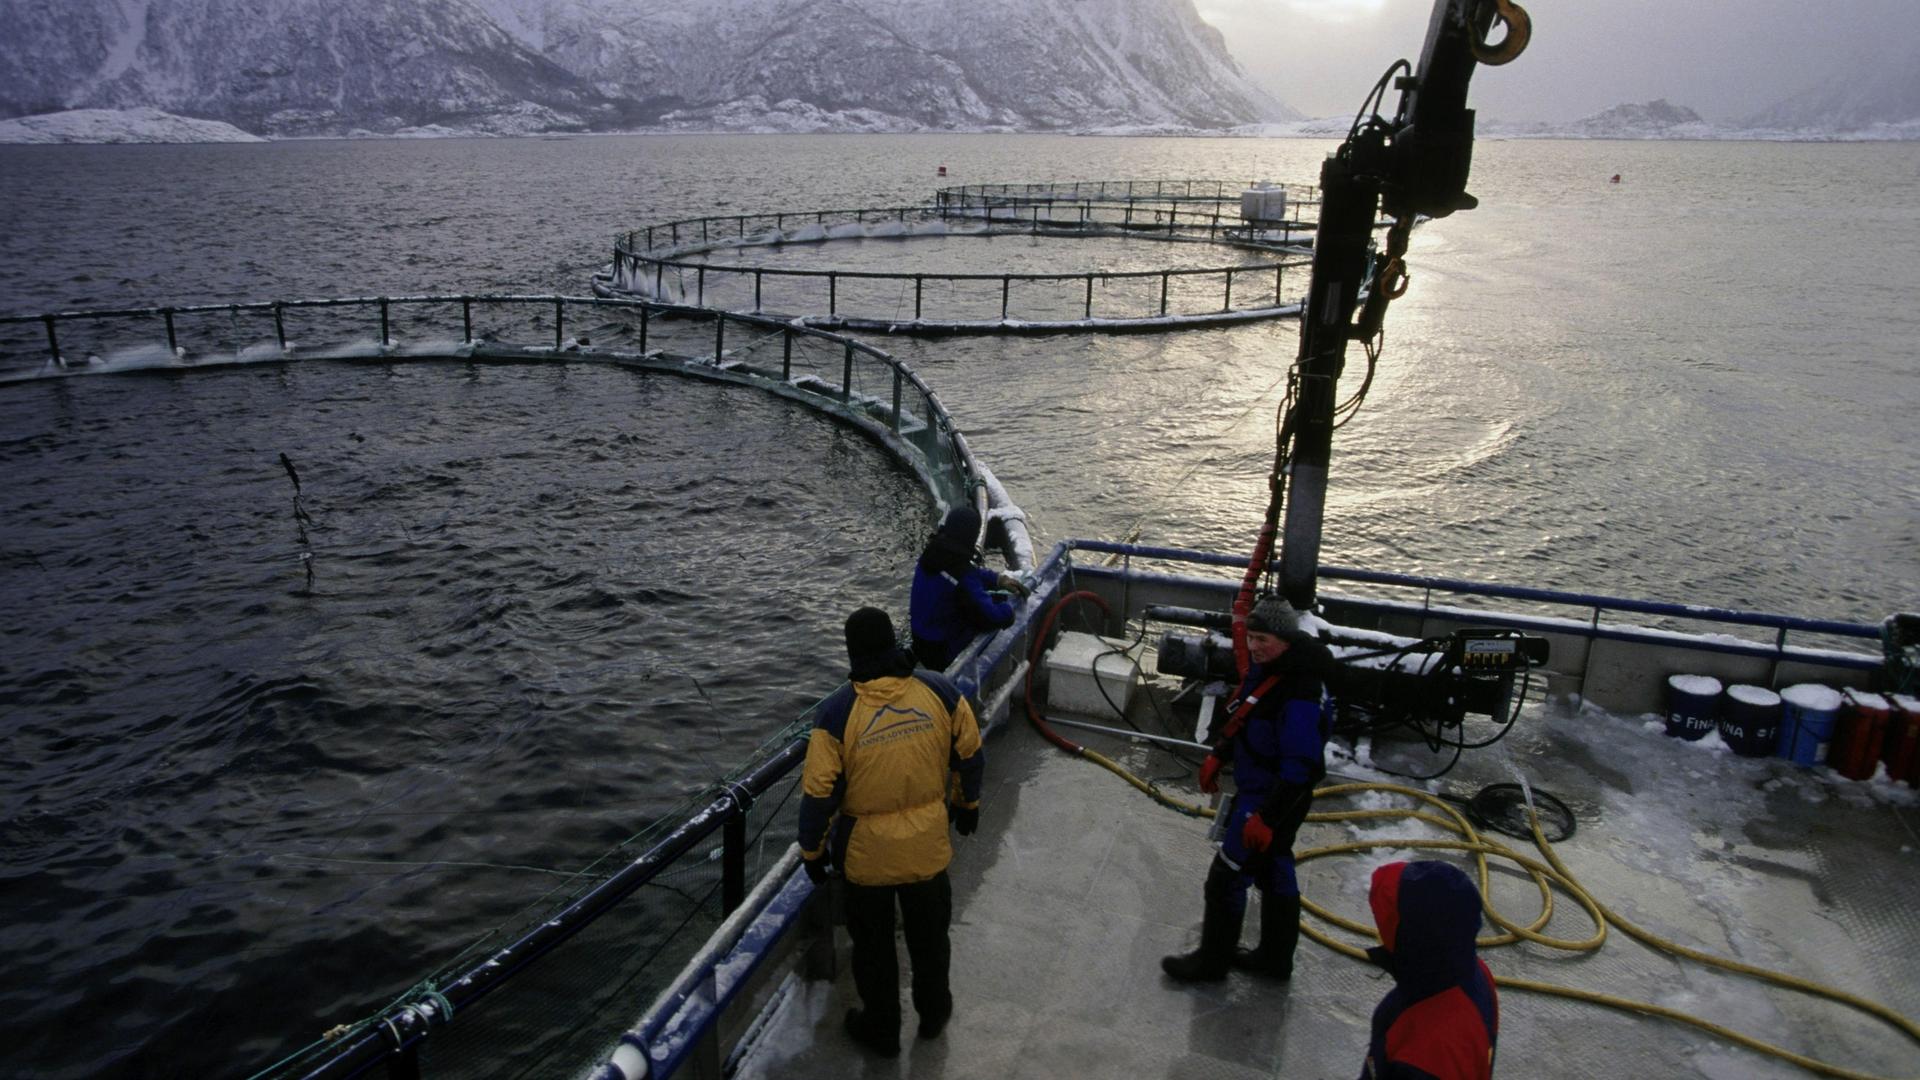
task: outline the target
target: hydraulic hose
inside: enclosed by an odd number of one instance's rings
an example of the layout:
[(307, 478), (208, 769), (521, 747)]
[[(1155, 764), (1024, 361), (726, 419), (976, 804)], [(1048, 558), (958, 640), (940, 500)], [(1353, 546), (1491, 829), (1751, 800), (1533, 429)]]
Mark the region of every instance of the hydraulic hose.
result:
[[(1409, 796), (1440, 810), (1444, 817), (1411, 808), (1310, 813), (1308, 822), (1330, 823), (1408, 817), (1455, 832), (1461, 840), (1392, 838), (1335, 844), (1297, 852), (1296, 862), (1348, 852), (1393, 848), (1461, 851), (1474, 857), (1486, 916), (1504, 932), (1479, 939), (1483, 949), (1522, 940), (1571, 951), (1594, 951), (1602, 946), (1612, 926), (1653, 949), (1838, 1003), (1875, 1017), (1920, 1044), (1920, 1025), (1884, 1005), (1830, 986), (1700, 951), (1655, 935), (1598, 902), (1563, 863), (1540, 830), (1537, 812), (1529, 811), (1533, 840), (1542, 858), (1532, 858), (1480, 835), (1462, 815), (1431, 793), (1395, 784), (1353, 783), (1318, 788), (1316, 799), (1379, 791)], [(1599, 992), (1497, 975), (1493, 981), (1503, 987), (1579, 1000), (1633, 1013), (1669, 1019), (1823, 1075), (1852, 1080), (1885, 1080), (1872, 1074), (1812, 1058), (1675, 1009)], [(1520, 926), (1495, 908), (1489, 898), (1488, 856), (1505, 859), (1525, 869), (1534, 880), (1542, 897), (1541, 912), (1529, 925)], [(1554, 939), (1538, 932), (1552, 919), (1554, 886), (1562, 890), (1584, 909), (1595, 930), (1587, 939)], [(1374, 928), (1341, 917), (1303, 898), (1303, 911), (1357, 935), (1379, 940)], [(1302, 919), (1302, 933), (1339, 953), (1365, 961), (1365, 950), (1336, 939)]]
[(1237, 674), (1243, 679), (1252, 664), (1246, 640), (1246, 620), (1252, 609), (1258, 581), (1269, 561), (1278, 531), (1283, 500), (1286, 470), (1290, 455), (1294, 416), (1290, 390), (1276, 437), (1274, 462), (1269, 477), (1270, 495), (1260, 533), (1232, 606), (1231, 634)]
[(1251, 665), (1251, 658), (1246, 639), (1246, 620), (1252, 609), (1258, 579), (1269, 559), (1277, 527), (1277, 497), (1269, 503), (1269, 511), (1257, 539), (1255, 547), (1232, 606), (1231, 631), (1236, 669), (1239, 676), (1244, 678)]

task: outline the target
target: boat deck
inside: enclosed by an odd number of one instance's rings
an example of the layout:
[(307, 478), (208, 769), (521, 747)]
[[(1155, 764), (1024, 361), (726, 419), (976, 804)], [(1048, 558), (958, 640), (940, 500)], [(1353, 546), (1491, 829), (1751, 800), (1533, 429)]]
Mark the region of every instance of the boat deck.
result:
[[(989, 777), (980, 832), (956, 843), (952, 981), (957, 1012), (942, 1039), (918, 1042), (907, 1005), (902, 1057), (883, 1061), (852, 1043), (839, 1029), (842, 1012), (858, 1002), (844, 964), (837, 981), (805, 984), (781, 1003), (765, 1035), (739, 1062), (740, 1077), (1343, 1077), (1359, 1073), (1373, 1006), (1390, 986), (1383, 973), (1302, 937), (1290, 985), (1236, 973), (1221, 985), (1181, 987), (1161, 974), (1158, 959), (1197, 940), (1201, 880), (1211, 855), (1204, 821), (1161, 807), (1101, 768), (1053, 749), (1023, 722), (989, 740)], [(1600, 904), (1686, 945), (1834, 985), (1911, 1015), (1920, 1010), (1920, 839), (1910, 790), (1845, 783), (1777, 759), (1749, 760), (1668, 739), (1649, 721), (1533, 704), (1504, 743), (1468, 755), (1437, 787), (1464, 794), (1512, 778), (1511, 762), (1575, 810), (1579, 829), (1557, 851)], [(1615, 930), (1597, 953), (1570, 953), (1526, 943), (1482, 950), (1495, 974), (1596, 990), (1678, 1009), (1823, 1060), (1879, 1075), (1910, 1075), (1920, 1049), (1888, 1024), (1822, 1000), (1655, 952)], [(1673, 1021), (1511, 988), (1502, 992), (1501, 1074), (1535, 1076), (1807, 1076), (1803, 1070)], [(1305, 897), (1366, 922), (1365, 887), (1373, 865), (1421, 853), (1378, 851), (1315, 859), (1300, 867)], [(1298, 848), (1390, 836), (1442, 836), (1416, 821), (1308, 823)], [(1163, 749), (1061, 729), (1152, 779), (1186, 773)], [(1527, 924), (1540, 909), (1531, 879), (1495, 863), (1493, 901), (1509, 918)], [(1580, 907), (1560, 895), (1548, 933), (1578, 940), (1593, 930)], [(1403, 797), (1372, 793), (1319, 800), (1315, 811), (1412, 804)], [(1371, 757), (1412, 765), (1424, 748), (1369, 748)], [(1391, 780), (1355, 764), (1339, 771), (1358, 779)]]

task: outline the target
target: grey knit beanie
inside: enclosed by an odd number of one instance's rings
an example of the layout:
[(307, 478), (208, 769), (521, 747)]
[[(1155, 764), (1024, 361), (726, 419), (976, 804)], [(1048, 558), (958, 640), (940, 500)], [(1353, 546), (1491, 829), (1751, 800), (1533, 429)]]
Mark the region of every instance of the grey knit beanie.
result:
[(1269, 595), (1259, 600), (1247, 618), (1246, 627), (1249, 632), (1262, 632), (1285, 638), (1295, 635), (1300, 631), (1300, 615), (1283, 596)]

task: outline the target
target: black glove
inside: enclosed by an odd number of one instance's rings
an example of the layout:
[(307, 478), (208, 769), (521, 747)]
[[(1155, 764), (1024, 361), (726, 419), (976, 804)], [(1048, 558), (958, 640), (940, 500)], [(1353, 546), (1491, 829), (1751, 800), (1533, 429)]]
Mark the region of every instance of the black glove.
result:
[(979, 820), (979, 807), (967, 808), (949, 804), (948, 811), (950, 820), (957, 832), (962, 836), (971, 836), (977, 828)]
[(814, 886), (822, 886), (828, 878), (828, 869), (826, 857), (822, 856), (810, 859), (803, 858), (803, 868), (807, 876)]

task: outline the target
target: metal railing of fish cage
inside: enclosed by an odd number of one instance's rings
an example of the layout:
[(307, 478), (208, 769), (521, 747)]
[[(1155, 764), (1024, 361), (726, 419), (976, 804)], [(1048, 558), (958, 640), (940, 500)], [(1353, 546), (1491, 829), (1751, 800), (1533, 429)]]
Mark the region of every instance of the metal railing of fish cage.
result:
[(750, 314), (691, 308), (628, 298), (502, 295), (341, 298), (65, 312), (0, 318), (0, 381), (94, 371), (175, 371), (309, 359), (387, 362), (404, 359), (456, 359), (477, 362), (601, 361), (755, 386), (819, 409), (865, 430), (907, 463), (940, 504), (986, 506), (986, 475), (948, 411), (917, 373), (882, 350), (842, 335)]
[(790, 857), (798, 801), (794, 795), (812, 721), (811, 709), (759, 747), (749, 764), (678, 806), (523, 909), (517, 917), (470, 943), (403, 992), (254, 1074), (254, 1078), (352, 1078), (384, 1066), (389, 1076), (475, 1075), (509, 1068), (518, 1075), (573, 1074), (582, 1062), (609, 1054), (632, 1019), (670, 983), (715, 928), (747, 898), (750, 885)]
[[(610, 272), (596, 279), (596, 291), (695, 307), (797, 315), (812, 325), (936, 333), (1017, 330), (1146, 328), (1182, 321), (1219, 322), (1297, 314), (1306, 285), (1307, 258), (1295, 257), (1229, 266), (1053, 273), (944, 273), (809, 269), (715, 263), (714, 252), (849, 239), (1012, 235), (1129, 237), (1162, 241), (1212, 243), (1270, 253), (1294, 253), (1313, 226), (1301, 218), (1297, 199), (1286, 221), (1250, 223), (1221, 207), (1240, 186), (1229, 181), (1086, 182), (1084, 197), (1074, 198), (1068, 185), (997, 185), (945, 190), (932, 205), (719, 215), (650, 224), (616, 236)], [(1129, 183), (1138, 197), (1124, 197)]]
[(1320, 194), (1316, 184), (1272, 184), (1268, 182), (1194, 178), (1148, 179), (1010, 182), (955, 185), (937, 190), (936, 202), (966, 202), (970, 200), (1038, 201), (1059, 200), (1202, 202), (1236, 203), (1242, 191), (1253, 189), (1285, 190), (1289, 202), (1316, 203)]
[(1231, 316), (1287, 315), (1298, 311), (1308, 280), (1306, 259), (1228, 267), (1072, 273), (905, 273), (736, 267), (617, 253), (609, 286), (616, 293), (650, 297), (658, 302), (743, 312), (813, 312), (806, 320), (817, 325), (913, 329), (916, 323), (948, 329), (1125, 323)]
[[(1221, 243), (1269, 251), (1288, 248), (1295, 241), (1265, 236), (1261, 230), (1249, 230), (1236, 205), (1228, 212), (1219, 207), (1230, 200), (1199, 199), (1212, 209), (1182, 211), (1177, 204), (1161, 207), (1146, 201), (1081, 199), (1077, 200), (957, 199), (948, 204), (793, 211), (710, 216), (655, 223), (623, 232), (615, 238), (615, 254), (669, 259), (676, 255), (728, 246), (801, 244), (855, 236), (898, 236), (955, 222), (991, 226), (996, 233), (1011, 235), (1131, 235), (1149, 238)], [(1291, 217), (1284, 220), (1298, 232), (1310, 228), (1315, 222), (1301, 218), (1294, 203)]]
[(1180, 204), (1161, 206), (1160, 201), (1069, 199), (1033, 200), (989, 197), (943, 204), (940, 211), (944, 219), (978, 220), (1015, 226), (1031, 223), (1030, 232), (1052, 235), (1082, 231), (1095, 235), (1118, 233), (1148, 238), (1223, 243), (1267, 249), (1308, 243), (1317, 222), (1302, 216), (1300, 203), (1289, 203), (1286, 216), (1254, 226), (1245, 220), (1236, 204), (1217, 200), (1179, 200), (1199, 204), (1212, 209), (1182, 209)]

